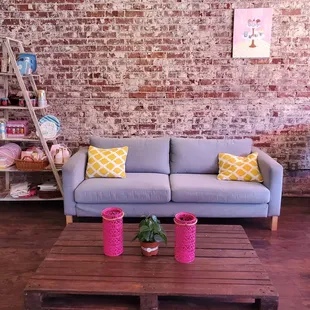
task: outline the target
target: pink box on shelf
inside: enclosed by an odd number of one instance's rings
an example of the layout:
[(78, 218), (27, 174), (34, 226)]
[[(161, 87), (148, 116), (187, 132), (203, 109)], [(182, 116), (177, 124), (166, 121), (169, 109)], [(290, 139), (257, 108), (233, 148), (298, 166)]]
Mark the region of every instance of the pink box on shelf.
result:
[(10, 138), (19, 137), (24, 137), (28, 135), (28, 121), (24, 120), (19, 120), (15, 121), (8, 121), (6, 124), (6, 129), (7, 137), (12, 137)]

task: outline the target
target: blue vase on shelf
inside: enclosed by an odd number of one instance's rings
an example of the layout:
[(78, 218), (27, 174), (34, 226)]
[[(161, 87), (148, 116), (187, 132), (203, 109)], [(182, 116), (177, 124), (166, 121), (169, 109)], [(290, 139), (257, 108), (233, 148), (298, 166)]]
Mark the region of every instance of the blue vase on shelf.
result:
[(22, 75), (28, 75), (36, 72), (37, 66), (37, 61), (36, 56), (35, 54), (27, 53), (21, 53), (20, 55), (19, 53), (17, 60), (17, 64)]

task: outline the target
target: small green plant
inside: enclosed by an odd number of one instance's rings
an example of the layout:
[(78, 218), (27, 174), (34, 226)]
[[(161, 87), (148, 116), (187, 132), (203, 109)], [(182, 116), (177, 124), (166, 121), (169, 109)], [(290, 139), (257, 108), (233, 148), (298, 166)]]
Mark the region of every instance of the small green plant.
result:
[(164, 230), (162, 228), (158, 219), (155, 215), (151, 215), (142, 220), (139, 225), (139, 231), (137, 235), (133, 238), (133, 241), (137, 239), (141, 242), (162, 242), (164, 241), (167, 245), (167, 237)]

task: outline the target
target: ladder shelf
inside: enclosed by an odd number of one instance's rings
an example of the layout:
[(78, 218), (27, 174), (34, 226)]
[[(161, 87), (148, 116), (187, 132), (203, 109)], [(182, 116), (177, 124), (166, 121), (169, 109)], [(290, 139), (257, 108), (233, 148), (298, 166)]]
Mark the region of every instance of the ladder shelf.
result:
[[(0, 40), (2, 48), (2, 59), (0, 71), (0, 81), (3, 85), (5, 97), (8, 97), (9, 79), (11, 77), (16, 77), (26, 103), (26, 107), (14, 106), (0, 106), (0, 110), (3, 110), (4, 117), (7, 121), (9, 117), (9, 112), (16, 110), (28, 110), (36, 132), (38, 137), (33, 136), (11, 138), (9, 137), (0, 140), (1, 141), (32, 142), (41, 143), (41, 144), (49, 162), (49, 168), (41, 171), (48, 171), (52, 172), (63, 197), (62, 181), (59, 174), (60, 169), (57, 169), (55, 165), (47, 143), (50, 140), (53, 144), (57, 143), (57, 137), (51, 140), (45, 139), (41, 131), (38, 119), (36, 114), (37, 110), (44, 113), (48, 106), (42, 107), (33, 107), (29, 95), (24, 79), (27, 78), (31, 85), (32, 90), (37, 94), (37, 86), (34, 77), (39, 77), (39, 75), (34, 74), (22, 76), (19, 70), (13, 48), (17, 48), (20, 54), (25, 52), (22, 42), (17, 40), (6, 37), (0, 37)], [(6, 169), (0, 169), (0, 172), (5, 172), (5, 190), (8, 191), (10, 186), (10, 180), (9, 173), (19, 171), (14, 166)], [(23, 199), (15, 199), (8, 195), (4, 198), (0, 198), (0, 200), (5, 201), (38, 200), (48, 200), (46, 199), (41, 199), (37, 196)], [(61, 200), (64, 198), (57, 198), (55, 199), (47, 199), (50, 200)]]

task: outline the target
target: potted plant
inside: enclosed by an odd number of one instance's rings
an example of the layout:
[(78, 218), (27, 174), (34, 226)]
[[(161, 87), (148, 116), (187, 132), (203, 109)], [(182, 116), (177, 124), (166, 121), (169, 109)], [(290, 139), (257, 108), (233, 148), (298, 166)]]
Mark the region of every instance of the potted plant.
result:
[(139, 225), (139, 231), (133, 239), (133, 241), (137, 239), (140, 241), (142, 254), (145, 256), (154, 256), (158, 254), (159, 243), (164, 241), (167, 245), (167, 238), (165, 233), (160, 224), (160, 222), (155, 215), (151, 215), (142, 220)]

